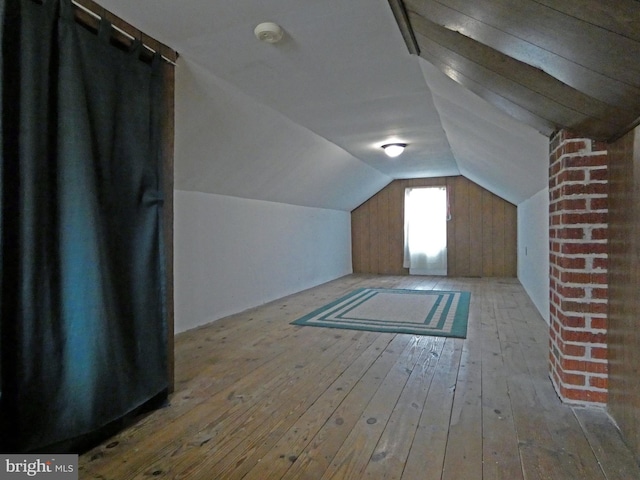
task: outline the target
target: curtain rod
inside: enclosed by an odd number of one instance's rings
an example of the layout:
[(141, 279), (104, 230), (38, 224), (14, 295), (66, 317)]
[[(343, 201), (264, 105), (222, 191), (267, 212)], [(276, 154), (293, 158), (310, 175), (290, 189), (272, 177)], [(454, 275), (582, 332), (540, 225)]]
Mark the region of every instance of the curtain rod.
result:
[[(92, 17), (100, 21), (103, 17), (88, 7), (84, 5), (78, 0), (71, 0), (71, 3)], [(133, 41), (137, 39), (135, 36), (129, 33), (111, 22), (111, 27), (118, 32), (130, 40)], [(161, 58), (168, 63), (174, 66), (177, 65), (174, 59), (169, 58), (161, 53)], [(141, 40), (144, 48), (155, 54), (158, 51), (145, 43)], [(170, 50), (174, 53), (177, 60), (178, 53), (167, 47)], [(160, 45), (160, 42), (155, 41)], [(135, 27), (131, 27), (136, 30)], [(107, 11), (103, 9), (105, 12)]]

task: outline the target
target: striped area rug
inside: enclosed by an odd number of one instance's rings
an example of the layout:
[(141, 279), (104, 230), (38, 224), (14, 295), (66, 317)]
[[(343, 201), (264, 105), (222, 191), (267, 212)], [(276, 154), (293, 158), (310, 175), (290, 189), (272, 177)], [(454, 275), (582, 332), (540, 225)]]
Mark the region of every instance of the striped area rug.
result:
[(360, 288), (341, 298), (296, 320), (291, 324), (323, 327), (424, 335), (444, 336), (466, 338), (467, 324), (471, 292), (455, 291), (391, 289)]

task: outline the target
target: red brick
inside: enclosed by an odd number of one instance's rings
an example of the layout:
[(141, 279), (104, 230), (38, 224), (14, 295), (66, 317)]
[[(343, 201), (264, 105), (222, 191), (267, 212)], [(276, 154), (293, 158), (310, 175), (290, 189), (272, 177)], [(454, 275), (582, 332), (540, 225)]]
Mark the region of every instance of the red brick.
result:
[(596, 387), (594, 388), (607, 389), (608, 387), (608, 378), (606, 377), (590, 377), (589, 382), (589, 386)]
[(559, 278), (562, 283), (592, 284), (595, 285), (607, 285), (608, 277), (606, 273), (599, 273), (577, 272), (566, 271), (560, 273)]
[(572, 287), (562, 286), (557, 289), (559, 294), (565, 298), (577, 299), (581, 299), (585, 297), (585, 292), (586, 294), (585, 288), (579, 287)]
[(585, 229), (581, 227), (576, 228), (564, 228), (558, 231), (557, 237), (561, 239), (575, 239), (580, 240), (585, 239)]
[(591, 224), (592, 225), (606, 225), (608, 222), (608, 212), (590, 212), (588, 213), (565, 213), (561, 215), (561, 221), (563, 225)]
[(594, 240), (607, 240), (609, 236), (608, 235), (608, 228), (595, 228), (591, 230), (591, 239)]
[(606, 330), (608, 327), (608, 323), (607, 318), (596, 317), (592, 317), (591, 320), (590, 324), (590, 328), (600, 330)]
[(581, 140), (565, 142), (562, 147), (563, 154), (567, 154), (576, 153), (586, 150), (591, 146), (588, 139), (579, 139)]
[(588, 284), (591, 283), (591, 274), (583, 272), (574, 272), (568, 271), (561, 273), (559, 278), (561, 282), (566, 283)]
[(591, 198), (590, 201), (590, 209), (593, 210), (608, 210), (609, 205), (608, 198), (609, 197), (598, 197), (596, 198)]
[(608, 364), (605, 362), (596, 362), (581, 360), (575, 360), (567, 358), (563, 358), (560, 363), (560, 365), (564, 371), (583, 372), (606, 374), (608, 370)]
[(608, 169), (606, 168), (596, 168), (598, 169), (593, 169), (589, 170), (589, 179), (593, 181), (607, 181), (608, 179)]
[(573, 168), (584, 167), (593, 167), (608, 166), (608, 156), (605, 154), (597, 154), (595, 155), (589, 155), (570, 157), (565, 157), (563, 160), (564, 168), (575, 167)]
[(591, 357), (595, 359), (601, 359), (605, 360), (608, 359), (608, 351), (606, 347), (590, 347), (590, 349)]
[(577, 195), (585, 195), (604, 194), (608, 194), (608, 184), (604, 183), (591, 183), (581, 184), (575, 183), (577, 184), (566, 184), (561, 187), (561, 191), (563, 196)]
[(557, 209), (562, 210), (587, 210), (587, 199), (584, 198), (580, 199), (569, 199), (565, 198), (557, 202), (556, 205)]
[(567, 300), (562, 300), (560, 305), (561, 309), (565, 312), (582, 313), (590, 313), (590, 302), (579, 302)]
[(584, 255), (591, 254), (608, 254), (608, 245), (605, 243), (581, 242), (577, 242), (575, 243), (564, 243), (561, 248), (561, 253), (571, 255), (575, 255), (580, 254)]
[(592, 298), (597, 299), (608, 299), (608, 288), (593, 288), (591, 292), (591, 294)]
[(606, 391), (596, 390), (587, 390), (575, 389), (563, 388), (561, 393), (565, 398), (576, 401), (582, 401), (592, 403), (606, 404), (608, 400), (608, 395)]
[(580, 386), (584, 386), (586, 381), (585, 375), (571, 373), (559, 372), (559, 375), (562, 381), (562, 383), (571, 385)]
[(586, 353), (586, 347), (580, 345), (576, 345), (568, 343), (564, 343), (563, 353), (568, 356), (579, 357), (584, 357)]
[(595, 269), (608, 269), (609, 260), (608, 258), (600, 257), (596, 257), (598, 258), (593, 258), (592, 264), (592, 268)]
[(595, 333), (587, 331), (563, 330), (561, 335), (564, 340), (569, 342), (580, 343), (588, 343), (605, 344), (607, 337), (606, 333)]
[(558, 175), (558, 179), (559, 183), (580, 181), (581, 182), (586, 179), (585, 170), (564, 170)]
[(568, 316), (563, 314), (559, 314), (560, 320), (563, 326), (567, 328), (586, 328), (586, 322), (584, 317), (572, 316)]
[(584, 269), (586, 266), (586, 259), (583, 257), (557, 257), (557, 260), (555, 261), (552, 259), (550, 260), (552, 263), (556, 263), (559, 267), (567, 269)]

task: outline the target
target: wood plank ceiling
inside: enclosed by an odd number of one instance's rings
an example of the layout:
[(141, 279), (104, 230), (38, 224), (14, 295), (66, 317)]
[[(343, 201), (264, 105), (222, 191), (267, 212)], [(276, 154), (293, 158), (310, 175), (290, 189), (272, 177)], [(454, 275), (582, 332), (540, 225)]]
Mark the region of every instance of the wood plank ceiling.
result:
[(453, 79), (512, 116), (548, 135), (558, 128), (566, 128), (600, 140), (614, 140), (637, 125), (640, 118), (640, 2), (633, 0), (488, 0), (389, 0), (410, 52), (417, 54), (437, 67)]

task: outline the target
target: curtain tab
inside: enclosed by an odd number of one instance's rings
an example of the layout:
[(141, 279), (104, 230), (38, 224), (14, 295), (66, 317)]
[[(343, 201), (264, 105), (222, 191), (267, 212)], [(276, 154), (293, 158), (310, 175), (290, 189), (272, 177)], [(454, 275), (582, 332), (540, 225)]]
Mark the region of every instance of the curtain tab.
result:
[(133, 39), (130, 46), (129, 51), (132, 55), (140, 57), (143, 51), (143, 44), (140, 39), (136, 38), (134, 39)]
[(74, 7), (71, 0), (45, 0), (44, 2), (48, 8), (54, 11), (59, 7), (59, 14), (61, 18), (68, 20), (74, 20)]
[(104, 17), (100, 19), (98, 31), (98, 37), (102, 40), (109, 42), (111, 37), (112, 29), (112, 23), (107, 20)]

